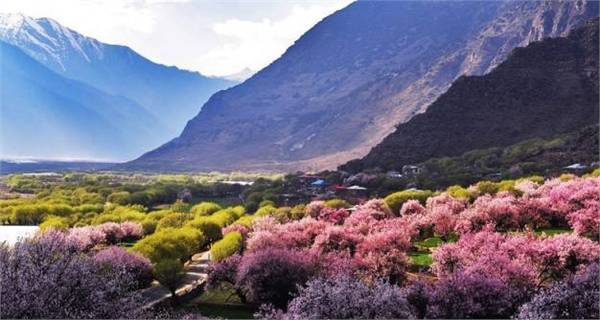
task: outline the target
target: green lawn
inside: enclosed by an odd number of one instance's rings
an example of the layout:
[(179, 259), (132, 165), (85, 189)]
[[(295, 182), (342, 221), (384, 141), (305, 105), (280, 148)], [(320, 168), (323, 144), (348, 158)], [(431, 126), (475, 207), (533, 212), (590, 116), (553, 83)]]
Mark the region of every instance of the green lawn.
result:
[(239, 298), (231, 288), (224, 288), (222, 289), (208, 290), (204, 291), (202, 295), (195, 301), (199, 303), (220, 304), (242, 304)]
[(431, 255), (431, 253), (413, 252), (408, 254), (410, 255), (409, 256), (412, 264), (416, 266), (423, 267), (427, 267), (431, 265), (433, 261)]
[(212, 318), (233, 319), (253, 319), (254, 310), (248, 306), (244, 305), (234, 305), (212, 304), (199, 304), (201, 305), (194, 306), (193, 310), (199, 312), (203, 316)]
[(231, 288), (223, 288), (225, 289), (209, 290), (205, 291), (199, 298), (195, 299), (185, 306), (184, 309), (192, 313), (199, 313), (203, 316), (213, 318), (236, 319), (252, 319), (255, 311), (252, 307), (242, 303), (238, 297)]
[(421, 247), (428, 248), (434, 248), (439, 246), (443, 243), (441, 239), (438, 237), (431, 237), (424, 240), (416, 242), (416, 245)]
[(567, 228), (542, 228), (535, 231), (535, 234), (539, 236), (545, 233), (546, 235), (551, 236), (559, 234), (567, 233), (571, 233), (572, 231), (571, 229)]

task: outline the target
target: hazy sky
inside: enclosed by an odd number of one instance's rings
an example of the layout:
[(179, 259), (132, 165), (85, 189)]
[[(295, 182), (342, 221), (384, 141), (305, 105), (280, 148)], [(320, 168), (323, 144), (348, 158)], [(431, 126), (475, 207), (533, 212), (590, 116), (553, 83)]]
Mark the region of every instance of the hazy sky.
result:
[(1, 0), (0, 12), (18, 12), (35, 17), (49, 17), (81, 33), (107, 43), (127, 45), (153, 61), (201, 72), (207, 75), (226, 75), (238, 72), (245, 68), (259, 70), (278, 57), (301, 35), (324, 17), (348, 5), (352, 0), (307, 1), (263, 0), (229, 0), (225, 1), (193, 0)]

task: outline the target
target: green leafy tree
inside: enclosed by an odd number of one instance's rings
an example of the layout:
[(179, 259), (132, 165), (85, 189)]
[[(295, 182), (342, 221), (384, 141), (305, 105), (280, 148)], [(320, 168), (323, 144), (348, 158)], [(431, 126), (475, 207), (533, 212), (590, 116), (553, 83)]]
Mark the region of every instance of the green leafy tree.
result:
[(176, 291), (184, 275), (183, 270), (183, 265), (180, 261), (176, 260), (170, 260), (166, 260), (160, 261), (154, 265), (153, 273), (158, 282), (169, 290), (171, 294), (172, 301), (175, 305), (177, 302), (177, 296)]
[(239, 232), (235, 231), (228, 233), (220, 240), (213, 244), (210, 251), (211, 259), (217, 262), (221, 261), (226, 258), (235, 254), (241, 252), (243, 245), (243, 235)]

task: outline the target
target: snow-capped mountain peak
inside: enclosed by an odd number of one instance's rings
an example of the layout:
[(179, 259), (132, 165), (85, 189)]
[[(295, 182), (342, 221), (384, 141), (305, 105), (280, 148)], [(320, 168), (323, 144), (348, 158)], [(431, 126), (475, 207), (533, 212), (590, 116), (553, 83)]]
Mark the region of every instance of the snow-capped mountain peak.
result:
[(197, 114), (199, 109), (212, 93), (230, 86), (235, 83), (223, 79), (205, 77), (198, 73), (167, 66), (153, 62), (126, 46), (107, 44), (81, 34), (49, 18), (34, 18), (19, 14), (0, 14), (0, 44), (14, 46), (36, 62), (65, 78), (82, 82), (109, 95), (125, 97), (148, 111), (169, 130), (163, 135), (158, 134), (155, 136), (161, 143), (177, 134), (190, 118)]
[(64, 61), (68, 59), (78, 58), (89, 63), (92, 59), (98, 59), (102, 57), (102, 52), (101, 48), (103, 44), (94, 39), (86, 37), (68, 28), (49, 18), (32, 18), (18, 13), (16, 14), (11, 13), (7, 14), (0, 14), (0, 39), (6, 42), (17, 46), (24, 50), (27, 54), (58, 72), (65, 72), (68, 66)]

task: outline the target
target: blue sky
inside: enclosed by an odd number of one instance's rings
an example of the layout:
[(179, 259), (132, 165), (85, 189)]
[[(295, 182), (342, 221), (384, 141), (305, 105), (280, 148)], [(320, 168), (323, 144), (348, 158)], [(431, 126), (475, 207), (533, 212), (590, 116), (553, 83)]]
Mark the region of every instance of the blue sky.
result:
[(221, 76), (236, 73), (246, 68), (259, 70), (278, 57), (301, 35), (324, 17), (348, 5), (353, 0), (306, 1), (266, 0), (236, 0), (218, 1), (196, 0), (1, 0), (0, 12), (18, 12), (35, 17), (51, 17), (66, 26), (104, 42), (127, 45), (156, 62), (202, 72), (203, 74)]

